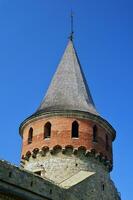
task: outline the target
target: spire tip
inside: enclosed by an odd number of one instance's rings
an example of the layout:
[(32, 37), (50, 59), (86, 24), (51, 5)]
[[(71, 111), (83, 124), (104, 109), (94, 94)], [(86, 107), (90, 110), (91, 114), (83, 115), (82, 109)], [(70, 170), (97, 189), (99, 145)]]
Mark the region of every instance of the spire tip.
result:
[(73, 16), (73, 11), (71, 9), (71, 32), (69, 38), (72, 42), (73, 41), (73, 37), (74, 33), (73, 28), (73, 20), (74, 14)]

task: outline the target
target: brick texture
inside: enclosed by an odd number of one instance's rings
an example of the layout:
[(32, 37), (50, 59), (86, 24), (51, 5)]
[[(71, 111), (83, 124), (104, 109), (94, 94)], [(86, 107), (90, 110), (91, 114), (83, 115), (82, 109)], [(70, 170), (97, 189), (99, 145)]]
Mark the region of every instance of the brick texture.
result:
[[(109, 160), (112, 160), (112, 139), (110, 134), (102, 127), (98, 124), (95, 124), (94, 122), (86, 120), (81, 120), (74, 118), (61, 117), (57, 116), (59, 117), (54, 117), (39, 119), (32, 122), (26, 126), (25, 127), (23, 131), (23, 138), (22, 155), (25, 155), (28, 151), (32, 152), (35, 148), (39, 148), (40, 149), (45, 146), (47, 146), (51, 148), (55, 147), (56, 145), (60, 145), (62, 148), (69, 145), (73, 146), (73, 148), (78, 148), (82, 146), (86, 148), (88, 150), (95, 149), (96, 153), (102, 153), (105, 157), (106, 155)], [(72, 138), (71, 135), (72, 122), (76, 120), (78, 122), (79, 126), (79, 138)], [(44, 125), (48, 122), (50, 122), (52, 126), (51, 127), (51, 137), (46, 139), (44, 139)], [(98, 129), (98, 133), (97, 142), (93, 142), (93, 126), (96, 125)], [(28, 145), (28, 138), (29, 130), (32, 126), (33, 130), (33, 136), (32, 143)], [(109, 147), (107, 151), (106, 149), (106, 134), (108, 134), (108, 139)]]

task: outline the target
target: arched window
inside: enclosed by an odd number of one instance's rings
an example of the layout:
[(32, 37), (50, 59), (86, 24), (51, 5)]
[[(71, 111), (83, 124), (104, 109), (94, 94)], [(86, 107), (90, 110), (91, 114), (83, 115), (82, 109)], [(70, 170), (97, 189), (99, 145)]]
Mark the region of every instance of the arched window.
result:
[(79, 125), (77, 121), (74, 121), (72, 124), (72, 134), (71, 132), (72, 138), (78, 138), (79, 136)]
[(51, 123), (49, 122), (47, 122), (44, 127), (44, 140), (46, 138), (50, 138), (51, 136)]
[(106, 149), (108, 152), (109, 146), (108, 135), (106, 135)]
[(32, 143), (33, 135), (33, 128), (31, 128), (29, 129), (28, 138), (28, 144), (31, 144)]
[(93, 128), (93, 142), (97, 142), (97, 127), (96, 124)]

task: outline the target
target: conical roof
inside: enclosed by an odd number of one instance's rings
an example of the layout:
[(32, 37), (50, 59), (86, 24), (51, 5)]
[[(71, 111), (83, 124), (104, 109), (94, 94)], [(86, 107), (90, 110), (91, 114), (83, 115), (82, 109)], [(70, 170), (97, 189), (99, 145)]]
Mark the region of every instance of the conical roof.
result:
[(73, 44), (72, 40), (69, 40), (69, 41), (66, 48), (62, 58), (59, 64), (56, 72), (49, 87), (45, 97), (44, 98), (40, 106), (37, 111), (37, 112), (44, 111), (51, 111), (70, 110), (83, 111), (98, 115), (89, 89), (82, 70), (78, 57)]

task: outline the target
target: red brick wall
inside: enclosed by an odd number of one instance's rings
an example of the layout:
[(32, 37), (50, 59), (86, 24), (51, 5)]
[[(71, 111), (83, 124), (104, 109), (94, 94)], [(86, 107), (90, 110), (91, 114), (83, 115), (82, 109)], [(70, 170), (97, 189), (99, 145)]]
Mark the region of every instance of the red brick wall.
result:
[[(23, 138), (22, 155), (25, 155), (27, 151), (33, 151), (34, 148), (38, 148), (40, 149), (44, 146), (49, 146), (47, 147), (52, 148), (57, 145), (64, 147), (68, 145), (72, 145), (75, 148), (79, 148), (77, 147), (83, 146), (88, 150), (95, 149), (97, 153), (103, 153), (103, 155), (108, 157), (109, 160), (113, 159), (112, 158), (112, 139), (111, 137), (104, 128), (99, 125), (94, 123), (94, 122), (82, 119), (71, 118), (61, 117), (57, 116), (59, 117), (54, 117), (39, 119), (30, 123), (30, 124), (26, 125), (23, 131)], [(72, 138), (71, 136), (71, 132), (72, 122), (76, 120), (79, 124), (79, 138)], [(44, 125), (48, 122), (50, 122), (52, 126), (51, 127), (51, 138), (49, 139), (44, 139)], [(93, 126), (96, 125), (98, 129), (98, 136), (97, 143), (93, 143)], [(32, 126), (33, 130), (33, 139), (31, 144), (28, 144), (28, 134), (29, 130)], [(109, 148), (107, 152), (106, 148), (106, 134), (108, 134), (109, 144)]]

